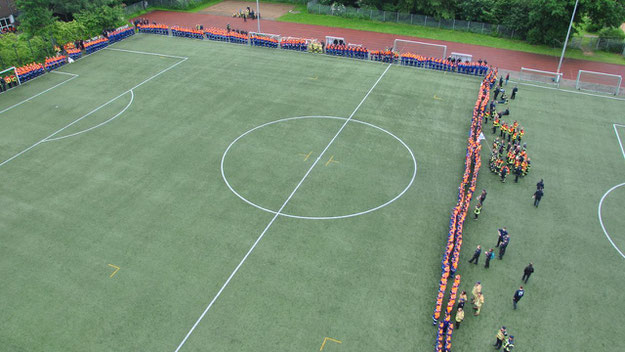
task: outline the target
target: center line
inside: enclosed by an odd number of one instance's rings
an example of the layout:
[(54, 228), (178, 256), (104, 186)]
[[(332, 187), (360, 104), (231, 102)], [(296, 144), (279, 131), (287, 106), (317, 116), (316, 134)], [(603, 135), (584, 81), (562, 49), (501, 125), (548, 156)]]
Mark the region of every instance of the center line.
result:
[(181, 342), (176, 349), (175, 352), (179, 351), (218, 298), (229, 283), (266, 233), (276, 219), (308, 176), (313, 169), (349, 122), (356, 113), (373, 90), (384, 76), (391, 66), (390, 63), (374, 84), (337, 132), (320, 154), (316, 159), (308, 170), (270, 221), (266, 226), (257, 239), (236, 267), (200, 316)]

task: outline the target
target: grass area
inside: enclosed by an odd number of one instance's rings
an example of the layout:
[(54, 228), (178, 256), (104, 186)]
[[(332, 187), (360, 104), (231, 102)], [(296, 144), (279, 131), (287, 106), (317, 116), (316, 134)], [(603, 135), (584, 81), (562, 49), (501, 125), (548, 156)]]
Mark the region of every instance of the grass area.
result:
[[(299, 14), (287, 13), (276, 20), (281, 21), (344, 28), (363, 30), (432, 39), (443, 40), (520, 51), (553, 56), (559, 56), (562, 48), (553, 48), (546, 46), (532, 45), (520, 40), (509, 39), (474, 33), (405, 24), (346, 18), (337, 16), (313, 14), (307, 12), (306, 5), (295, 7)], [(625, 65), (625, 57), (619, 54), (598, 51), (586, 56), (580, 49), (567, 49), (566, 57), (570, 58), (595, 61)]]
[(147, 10), (143, 10), (130, 14), (126, 15), (126, 18), (129, 19), (141, 16), (152, 11), (162, 10), (163, 11), (181, 12), (194, 13), (219, 3), (224, 0), (205, 0), (190, 8), (182, 9), (174, 9), (166, 7), (154, 6), (150, 6)]
[[(266, 233), (186, 343), (182, 351), (310, 351), (319, 349), (325, 336), (341, 340), (342, 344), (327, 343), (324, 351), (394, 351), (431, 350), (435, 333), (431, 320), (449, 218), (463, 170), (467, 133), (480, 82), (471, 77), (395, 65), (375, 84), (387, 66), (377, 63), (179, 38), (137, 35), (111, 47), (190, 57), (174, 67), (181, 59), (105, 49), (60, 69), (81, 76), (0, 115), (0, 160), (7, 160), (65, 125), (60, 137), (91, 129), (128, 107), (117, 119), (74, 137), (38, 144), (1, 167), (0, 255), (1, 297), (0, 345), (7, 351), (97, 351), (174, 350), (264, 229)], [(486, 302), (479, 317), (469, 315), (454, 336), (454, 351), (467, 352), (491, 348), (497, 328), (505, 324), (516, 338), (518, 350), (609, 350), (614, 326), (625, 324), (625, 317), (606, 303), (619, 301), (625, 283), (613, 276), (623, 261), (605, 238), (596, 219), (598, 201), (608, 188), (623, 181), (623, 160), (611, 123), (622, 113), (625, 102), (523, 86), (510, 107), (512, 117), (524, 125), (532, 164), (531, 175), (518, 183), (502, 183), (484, 167), (477, 186), (489, 192), (479, 221), (467, 220), (459, 272), (467, 291), (477, 279), (483, 282)], [(369, 214), (337, 220), (306, 220), (273, 215), (243, 202), (225, 185), (220, 167), (223, 159), (223, 175), (240, 195), (263, 208), (279, 209), (341, 127), (343, 120), (320, 118), (294, 119), (261, 127), (230, 144), (245, 132), (275, 120), (301, 116), (351, 116), (355, 119), (378, 126), (398, 136), (414, 153), (418, 166), (415, 182), (397, 201)], [(391, 135), (370, 126), (350, 121), (282, 209), (287, 215), (332, 216), (364, 211), (395, 197), (408, 185), (414, 172), (409, 151)], [(490, 270), (466, 264), (475, 245), (493, 246), (497, 227), (508, 226), (512, 239), (504, 260), (493, 260)], [(1, 110), (69, 78), (59, 74), (49, 74), (2, 95)], [(618, 243), (625, 243), (618, 207), (625, 196), (619, 189), (605, 201), (604, 221)], [(511, 297), (529, 260), (537, 267), (517, 311), (512, 311)], [(537, 178), (544, 177), (547, 192), (539, 208), (533, 208), (531, 198)], [(113, 277), (111, 263), (121, 268)]]

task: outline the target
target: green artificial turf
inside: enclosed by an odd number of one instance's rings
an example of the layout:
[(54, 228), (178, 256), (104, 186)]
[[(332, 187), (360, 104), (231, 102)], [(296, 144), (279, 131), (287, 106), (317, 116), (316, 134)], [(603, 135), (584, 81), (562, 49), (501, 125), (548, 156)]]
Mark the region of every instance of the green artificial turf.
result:
[[(475, 33), (397, 23), (348, 18), (337, 16), (308, 13), (305, 4), (296, 8), (301, 13), (287, 13), (276, 20), (281, 21), (309, 24), (333, 27), (354, 29), (410, 36), (485, 46), (560, 57), (562, 48), (539, 45), (533, 45), (521, 40), (510, 39)], [(596, 51), (588, 56), (578, 49), (567, 49), (565, 57), (569, 58), (602, 62), (625, 65), (625, 56), (618, 54), (600, 51)]]
[[(260, 235), (264, 235), (184, 345), (181, 351), (306, 351), (319, 349), (326, 336), (343, 343), (327, 342), (323, 351), (396, 351), (432, 349), (435, 333), (431, 320), (448, 224), (463, 169), (467, 133), (480, 82), (474, 77), (396, 66), (389, 68), (384, 64), (178, 38), (138, 35), (110, 47), (188, 57), (184, 59), (105, 49), (58, 70), (80, 76), (0, 115), (1, 161), (26, 151), (1, 167), (0, 242), (1, 350), (14, 351), (174, 351)], [(623, 324), (623, 318), (605, 302), (617, 301), (625, 285), (614, 277), (623, 261), (604, 236), (597, 219), (598, 200), (611, 187), (622, 182), (623, 159), (612, 126), (625, 102), (523, 86), (511, 107), (512, 116), (524, 126), (532, 164), (531, 174), (518, 184), (502, 184), (483, 166), (478, 185), (490, 191), (479, 221), (467, 220), (459, 272), (468, 291), (475, 279), (483, 282), (486, 302), (480, 317), (467, 316), (464, 326), (454, 334), (454, 351), (486, 350), (502, 323), (517, 337), (518, 350), (607, 350), (612, 326)], [(224, 174), (233, 190), (258, 206), (278, 210), (290, 215), (328, 217), (368, 211), (394, 198), (409, 185), (414, 171), (410, 152), (392, 136), (370, 126), (350, 121), (320, 157), (345, 120), (315, 117), (294, 119), (261, 127), (232, 142), (247, 131), (276, 120), (304, 116), (350, 117), (383, 128), (403, 141), (414, 154), (418, 165), (413, 185), (393, 203), (364, 215), (332, 220), (308, 220), (274, 215), (249, 205), (232, 193), (222, 178), (222, 156)], [(494, 245), (496, 228), (507, 225), (513, 238), (503, 261), (495, 260), (489, 270), (466, 264), (475, 245)], [(0, 111), (72, 77), (59, 74), (48, 74), (0, 96)], [(625, 244), (618, 208), (624, 193), (618, 188), (604, 202), (604, 221), (612, 236)], [(517, 311), (512, 311), (510, 300), (530, 259), (537, 266)], [(119, 117), (89, 131), (62, 140), (37, 143), (78, 118), (90, 114), (54, 137), (69, 136), (105, 122), (128, 107)], [(545, 177), (546, 193), (539, 209), (532, 207), (530, 197), (538, 177)]]

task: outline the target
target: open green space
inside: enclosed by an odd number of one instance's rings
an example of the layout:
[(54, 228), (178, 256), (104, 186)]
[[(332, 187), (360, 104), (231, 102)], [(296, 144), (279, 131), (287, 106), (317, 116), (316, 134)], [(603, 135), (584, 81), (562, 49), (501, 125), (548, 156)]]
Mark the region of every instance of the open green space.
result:
[[(1, 315), (0, 351), (174, 351), (215, 296), (221, 292), (180, 351), (318, 351), (326, 336), (343, 343), (327, 342), (324, 351), (384, 351), (431, 350), (435, 334), (431, 321), (448, 223), (462, 173), (470, 119), (480, 81), (475, 77), (324, 56), (178, 38), (137, 35), (58, 70), (79, 76), (0, 114), (2, 149), (0, 156), (0, 230)], [(510, 104), (511, 116), (524, 126), (532, 164), (531, 174), (517, 183), (502, 183), (483, 166), (478, 185), (489, 192), (479, 221), (467, 220), (459, 270), (466, 290), (481, 279), (486, 300), (480, 317), (468, 315), (463, 326), (454, 333), (454, 351), (487, 350), (501, 324), (517, 337), (517, 348), (528, 351), (607, 350), (613, 347), (613, 327), (625, 324), (625, 318), (606, 303), (618, 301), (625, 283), (613, 277), (625, 262), (604, 237), (597, 218), (598, 201), (608, 188), (623, 182), (623, 159), (612, 127), (625, 102), (522, 85), (516, 100)], [(513, 238), (503, 261), (495, 260), (489, 270), (466, 263), (476, 245), (493, 246), (500, 226), (507, 226)], [(73, 76), (60, 74), (49, 74), (0, 95), (0, 112)], [(511, 297), (529, 260), (537, 267), (517, 311), (512, 311)], [(275, 216), (271, 210), (299, 216), (330, 217), (362, 212), (387, 204), (367, 214), (328, 221)], [(534, 208), (530, 198), (539, 177), (545, 178), (546, 194), (539, 208)], [(610, 198), (604, 205), (605, 214), (618, 214), (619, 200)], [(483, 159), (487, 162), (492, 135), (487, 131)], [(251, 247), (249, 255), (226, 286), (220, 290)], [(266, 212), (238, 198), (224, 181), (222, 172), (231, 188)], [(614, 222), (610, 231), (623, 238), (622, 227)], [(415, 180), (411, 151), (417, 164)]]

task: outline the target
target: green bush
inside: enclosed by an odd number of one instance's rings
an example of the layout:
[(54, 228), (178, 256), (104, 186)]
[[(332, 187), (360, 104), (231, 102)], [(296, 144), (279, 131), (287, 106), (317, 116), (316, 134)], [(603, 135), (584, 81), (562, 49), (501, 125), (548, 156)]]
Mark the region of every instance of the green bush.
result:
[(625, 32), (623, 32), (620, 28), (612, 27), (607, 27), (609, 28), (604, 28), (599, 31), (598, 34), (600, 38), (623, 39), (625, 39)]

